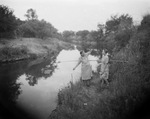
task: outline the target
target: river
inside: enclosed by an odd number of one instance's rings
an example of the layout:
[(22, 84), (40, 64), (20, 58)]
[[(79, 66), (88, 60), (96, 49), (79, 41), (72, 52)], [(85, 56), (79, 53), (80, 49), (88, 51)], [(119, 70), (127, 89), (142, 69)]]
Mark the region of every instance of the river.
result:
[[(23, 61), (15, 63), (5, 64), (1, 64), (0, 69), (0, 102), (1, 100), (0, 104), (4, 103), (2, 107), (8, 109), (6, 108), (10, 106), (4, 106), (11, 102), (11, 104), (15, 105), (24, 111), (28, 114), (31, 115), (37, 119), (45, 119), (50, 115), (51, 111), (55, 109), (57, 104), (57, 95), (59, 90), (64, 87), (67, 86), (70, 81), (73, 81), (74, 83), (79, 80), (80, 76), (81, 67), (79, 64), (79, 67), (74, 71), (72, 70), (73, 68), (77, 63), (78, 58), (80, 57), (80, 52), (76, 49), (72, 50), (63, 50), (56, 56), (45, 58), (30, 61)], [(92, 61), (89, 63), (91, 63), (93, 71), (96, 71), (97, 63), (96, 61)], [(97, 58), (91, 55), (89, 57), (90, 60), (96, 60)], [(13, 106), (11, 106), (13, 111)]]

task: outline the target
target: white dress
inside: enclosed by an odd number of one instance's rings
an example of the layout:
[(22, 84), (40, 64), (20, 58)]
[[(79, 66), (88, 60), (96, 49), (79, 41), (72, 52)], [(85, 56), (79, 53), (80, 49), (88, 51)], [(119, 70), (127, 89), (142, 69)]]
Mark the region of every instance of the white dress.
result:
[(91, 79), (92, 75), (92, 68), (89, 62), (88, 57), (89, 54), (85, 54), (85, 56), (84, 57), (80, 57), (79, 60), (80, 63), (82, 63), (81, 68), (81, 74), (82, 80), (86, 80)]

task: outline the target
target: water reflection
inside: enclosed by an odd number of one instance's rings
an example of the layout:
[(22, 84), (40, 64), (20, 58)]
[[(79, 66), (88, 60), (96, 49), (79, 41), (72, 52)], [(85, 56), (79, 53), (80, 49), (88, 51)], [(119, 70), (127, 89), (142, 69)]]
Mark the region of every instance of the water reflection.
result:
[[(18, 99), (19, 95), (21, 95), (23, 90), (20, 86), (24, 84), (23, 83), (16, 81), (19, 80), (19, 77), (25, 74), (26, 74), (26, 80), (27, 80), (29, 85), (32, 86), (38, 84), (38, 80), (42, 78), (40, 77), (45, 77), (42, 79), (46, 79), (48, 77), (52, 76), (52, 75), (54, 71), (57, 66), (55, 63), (57, 55), (53, 55), (52, 57), (50, 56), (48, 57), (35, 60), (30, 60), (22, 61), (14, 63), (4, 64), (0, 64), (0, 118), (9, 118), (8, 114), (9, 115), (13, 117), (10, 118), (17, 118), (15, 114), (22, 110), (16, 103), (16, 102)], [(20, 116), (25, 114), (22, 114), (26, 112), (22, 111), (21, 114), (17, 114), (17, 116), (20, 115)], [(26, 114), (25, 118), (27, 116)], [(48, 72), (49, 71), (51, 72)], [(49, 73), (46, 73), (47, 72)]]
[(5, 65), (1, 65), (0, 68), (1, 66), (0, 71), (0, 96), (1, 100), (8, 102), (15, 102), (15, 101), (20, 93), (21, 93), (20, 85), (21, 85), (20, 83), (16, 83), (16, 80), (18, 77), (19, 76), (23, 73), (23, 69), (19, 66), (21, 65), (15, 64), (9, 64)]
[(53, 76), (52, 75), (54, 71), (57, 67), (57, 64), (55, 63), (56, 61), (56, 56), (52, 56), (52, 57), (43, 58), (32, 61), (28, 64), (28, 67), (26, 71), (25, 72), (26, 76), (27, 74), (26, 80), (28, 80), (29, 85), (34, 86), (36, 84), (38, 84), (38, 80), (42, 77), (44, 77), (45, 80), (47, 77)]
[[(80, 72), (81, 68), (80, 66), (74, 71), (72, 70), (74, 66), (75, 66), (80, 55), (79, 51), (76, 49), (74, 50), (63, 50), (59, 53), (58, 57), (57, 55), (49, 56), (45, 58), (41, 58), (36, 60), (28, 61), (17, 62), (17, 63), (1, 65), (0, 72), (0, 105), (4, 104), (3, 105), (0, 110), (0, 115), (1, 113), (2, 108), (3, 108), (7, 106), (6, 112), (8, 111), (10, 106), (7, 102), (12, 102), (13, 106), (12, 107), (13, 110), (16, 110), (14, 104), (20, 105), (19, 106), (28, 114), (20, 113), (20, 115), (25, 115), (24, 118), (29, 118), (26, 116), (30, 114), (33, 115), (38, 119), (42, 119), (48, 117), (52, 110), (55, 109), (57, 102), (56, 103), (57, 98), (57, 94), (59, 90), (60, 89), (67, 85), (70, 81), (71, 80), (74, 82), (78, 81), (80, 77)], [(57, 63), (55, 62), (62, 61), (68, 61), (71, 60), (76, 60), (76, 62)], [(93, 67), (93, 70), (96, 70), (96, 62), (91, 61), (91, 63)], [(88, 58), (91, 60), (96, 59), (93, 55)], [(15, 112), (14, 113), (18, 112), (18, 110)]]
[[(21, 67), (20, 64), (9, 64), (5, 65), (7, 64), (0, 65), (0, 118), (5, 118), (3, 119), (8, 118), (6, 119), (13, 118), (11, 119), (15, 118), (17, 119), (21, 117), (21, 115), (22, 115), (26, 114), (22, 111), (21, 110), (16, 104), (16, 100), (17, 100), (19, 95), (22, 93), (21, 88), (21, 83), (16, 83), (16, 80), (24, 71), (22, 67), (23, 66), (24, 68), (25, 64), (23, 63)], [(26, 115), (25, 117), (27, 117)]]

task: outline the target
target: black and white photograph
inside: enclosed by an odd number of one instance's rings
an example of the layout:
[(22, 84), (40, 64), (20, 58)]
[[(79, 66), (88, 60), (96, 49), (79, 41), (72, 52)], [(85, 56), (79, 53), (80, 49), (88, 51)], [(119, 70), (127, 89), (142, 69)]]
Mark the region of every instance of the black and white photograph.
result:
[(0, 0), (0, 119), (150, 119), (150, 0)]

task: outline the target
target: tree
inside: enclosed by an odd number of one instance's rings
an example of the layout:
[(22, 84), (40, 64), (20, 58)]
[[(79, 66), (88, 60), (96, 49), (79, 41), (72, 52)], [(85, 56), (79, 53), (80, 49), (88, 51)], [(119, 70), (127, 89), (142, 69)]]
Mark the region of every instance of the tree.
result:
[(17, 23), (15, 15), (13, 13), (13, 9), (12, 11), (9, 7), (2, 5), (0, 5), (0, 38), (12, 38), (14, 35), (14, 31), (17, 27)]
[(63, 31), (62, 36), (63, 34), (63, 39), (67, 41), (72, 41), (73, 37), (75, 36), (75, 32), (74, 31), (70, 31), (67, 30)]
[(23, 37), (32, 37), (41, 38), (43, 39), (49, 37), (56, 37), (57, 33), (57, 29), (55, 28), (49, 23), (44, 20), (38, 21), (40, 20), (31, 20), (27, 21), (23, 24), (19, 26), (19, 30)]
[(117, 15), (113, 16), (111, 16), (111, 19), (106, 22), (106, 27), (105, 25), (106, 31), (106, 33), (115, 32), (119, 29), (117, 28), (122, 28), (126, 27), (124, 28), (130, 27), (131, 27), (131, 26), (133, 23), (132, 17), (131, 17), (127, 14), (123, 15), (125, 14), (122, 15), (118, 17)]
[(25, 15), (26, 18), (27, 16), (27, 20), (34, 20), (38, 19), (38, 17), (36, 13), (36, 11), (31, 8), (29, 9), (28, 9)]
[(81, 37), (82, 41), (83, 39), (84, 41), (89, 33), (89, 31), (87, 30), (81, 30), (83, 31), (78, 31), (76, 34), (76, 35)]
[(132, 17), (131, 17), (127, 14), (122, 14), (124, 15), (116, 16), (118, 15), (112, 16), (111, 15), (111, 19), (106, 22), (105, 29), (106, 30), (105, 37), (106, 37), (105, 39), (105, 43), (108, 48), (112, 47), (111, 48), (111, 50), (119, 51), (121, 49), (127, 45), (129, 41), (133, 34), (133, 22)]
[(76, 34), (77, 38), (81, 41), (82, 48), (85, 49), (90, 46), (90, 43), (88, 43), (88, 35), (91, 33), (87, 30), (80, 30), (82, 31), (78, 31)]

